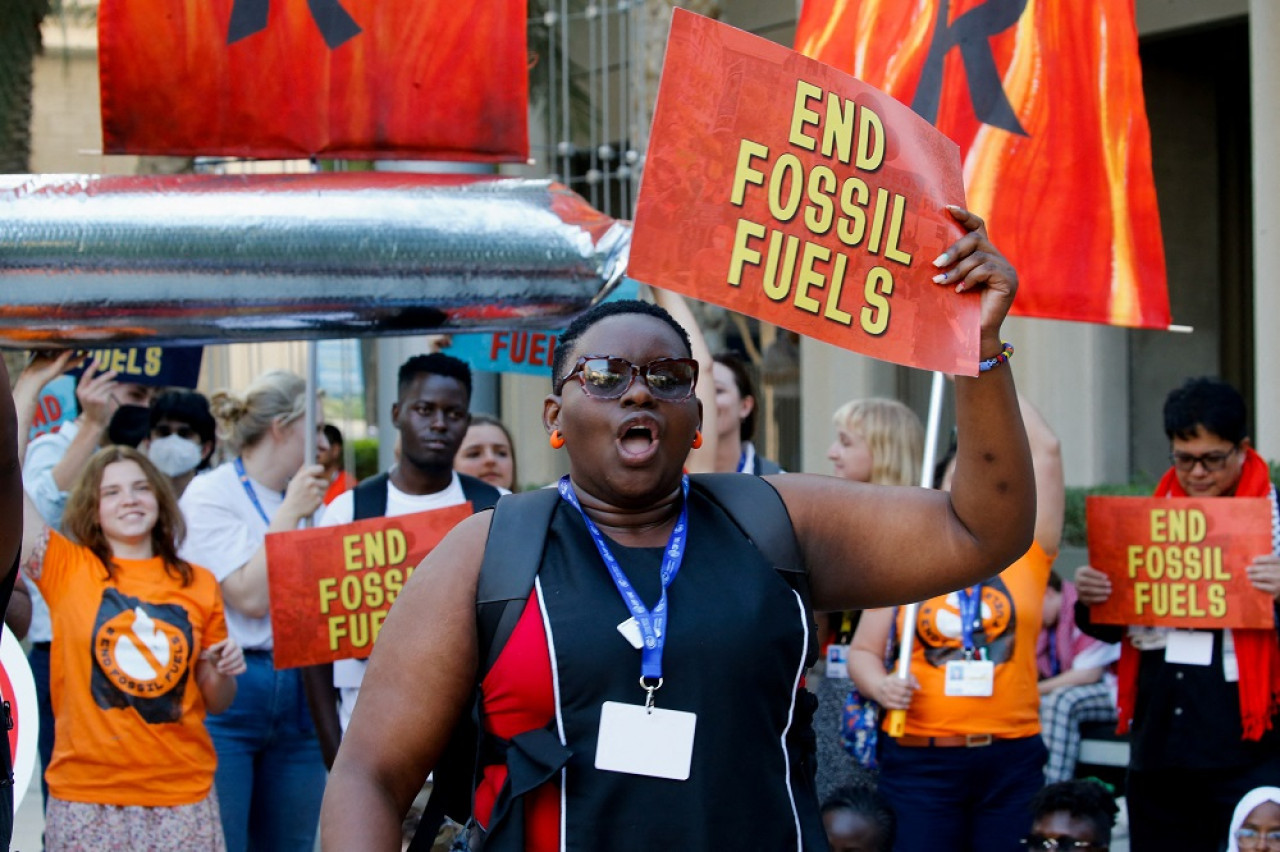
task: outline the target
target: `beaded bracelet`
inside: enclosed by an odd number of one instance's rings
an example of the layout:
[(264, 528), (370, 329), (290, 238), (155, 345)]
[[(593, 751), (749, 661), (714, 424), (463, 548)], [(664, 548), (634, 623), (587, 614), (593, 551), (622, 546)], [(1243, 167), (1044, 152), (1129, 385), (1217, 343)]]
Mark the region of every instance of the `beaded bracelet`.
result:
[(1007, 362), (1014, 351), (1013, 345), (1007, 342), (1002, 342), (1002, 351), (994, 357), (980, 361), (979, 366), (980, 372), (986, 372), (998, 366)]

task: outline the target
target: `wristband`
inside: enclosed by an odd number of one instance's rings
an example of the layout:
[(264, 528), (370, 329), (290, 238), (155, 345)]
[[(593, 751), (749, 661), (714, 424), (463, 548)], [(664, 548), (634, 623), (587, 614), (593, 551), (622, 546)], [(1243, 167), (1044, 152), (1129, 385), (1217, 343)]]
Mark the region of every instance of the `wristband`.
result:
[(979, 362), (979, 372), (986, 372), (1002, 364), (1007, 363), (1014, 350), (1013, 345), (1007, 342), (1002, 342), (1002, 352), (991, 358)]

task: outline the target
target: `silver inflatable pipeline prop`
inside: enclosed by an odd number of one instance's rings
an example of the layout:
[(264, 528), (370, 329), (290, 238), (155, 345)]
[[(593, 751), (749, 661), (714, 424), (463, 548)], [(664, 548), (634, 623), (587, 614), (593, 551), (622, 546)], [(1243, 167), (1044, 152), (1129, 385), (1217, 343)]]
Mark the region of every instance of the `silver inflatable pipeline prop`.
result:
[(193, 344), (562, 326), (608, 292), (626, 271), (631, 227), (601, 214), (566, 187), (545, 181), (396, 173), (351, 172), (277, 175), (191, 175), (140, 177), (0, 175), (0, 346), (27, 348), (82, 347), (91, 344)]

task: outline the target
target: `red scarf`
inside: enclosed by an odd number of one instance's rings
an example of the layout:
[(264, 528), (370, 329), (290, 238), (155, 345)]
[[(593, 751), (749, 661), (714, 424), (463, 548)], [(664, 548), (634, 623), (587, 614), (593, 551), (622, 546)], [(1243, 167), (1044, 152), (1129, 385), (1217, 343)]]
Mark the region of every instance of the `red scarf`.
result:
[[(1280, 646), (1274, 629), (1232, 629), (1239, 672), (1238, 684), (1243, 740), (1257, 740), (1273, 725), (1273, 717), (1280, 709)], [(1134, 711), (1140, 653), (1130, 642), (1124, 641), (1118, 666), (1118, 733), (1124, 734), (1129, 730)], [(1234, 496), (1245, 497), (1270, 497), (1272, 487), (1267, 463), (1253, 450), (1246, 447), (1242, 472)], [(1154, 496), (1187, 497), (1176, 477), (1174, 470), (1170, 468), (1157, 486)]]

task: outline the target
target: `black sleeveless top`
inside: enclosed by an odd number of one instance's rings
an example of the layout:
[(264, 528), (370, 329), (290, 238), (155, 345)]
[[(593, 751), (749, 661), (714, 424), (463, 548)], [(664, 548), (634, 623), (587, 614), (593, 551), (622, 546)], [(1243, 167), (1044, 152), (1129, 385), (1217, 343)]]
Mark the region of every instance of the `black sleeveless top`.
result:
[[(668, 590), (669, 620), (663, 663), (664, 684), (655, 695), (657, 707), (697, 713), (690, 779), (677, 781), (597, 770), (594, 765), (601, 706), (606, 700), (643, 705), (645, 694), (639, 684), (641, 655), (616, 630), (629, 614), (577, 512), (563, 502), (555, 513), (538, 577), (551, 646), (559, 721), (570, 756), (565, 771), (564, 817), (566, 850), (730, 849), (743, 850), (826, 850), (810, 769), (798, 755), (812, 744), (808, 713), (796, 707), (809, 644), (809, 615), (799, 597), (720, 509), (693, 491), (690, 499), (688, 547), (682, 567)], [(631, 549), (611, 542), (611, 549), (646, 605), (652, 608), (660, 594), (661, 548)]]

